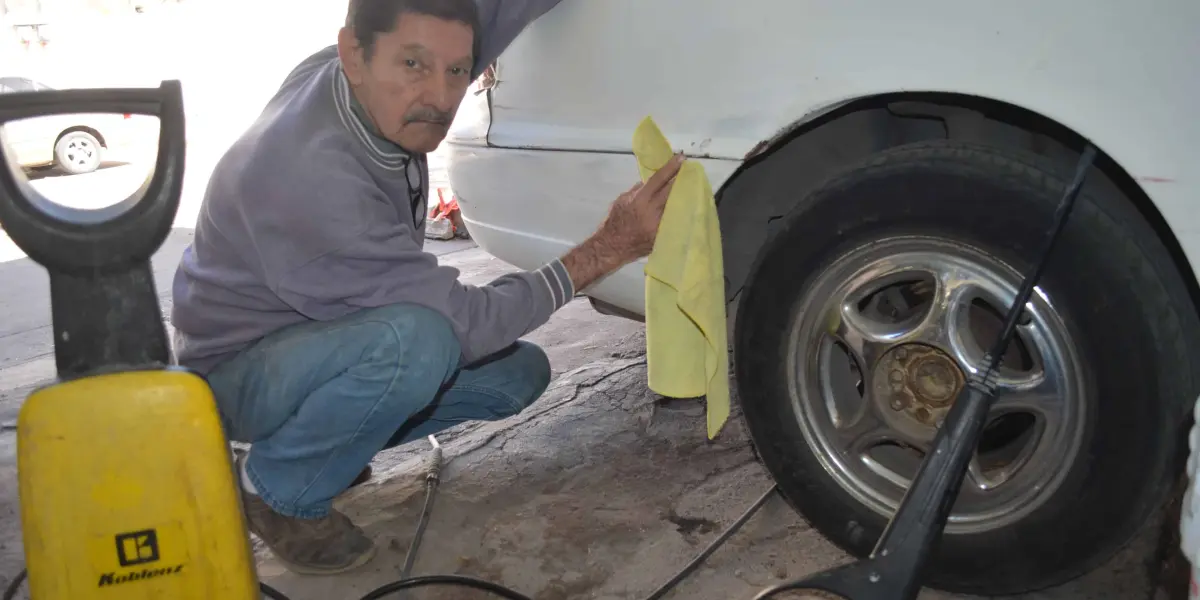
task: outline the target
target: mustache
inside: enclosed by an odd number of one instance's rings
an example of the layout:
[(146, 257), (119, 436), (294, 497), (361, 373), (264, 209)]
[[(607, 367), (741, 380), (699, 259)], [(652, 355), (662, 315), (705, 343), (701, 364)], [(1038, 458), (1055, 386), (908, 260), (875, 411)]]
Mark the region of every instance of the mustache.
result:
[(427, 123), (441, 125), (449, 125), (453, 117), (452, 113), (428, 107), (411, 112), (404, 117), (405, 124), (416, 123)]

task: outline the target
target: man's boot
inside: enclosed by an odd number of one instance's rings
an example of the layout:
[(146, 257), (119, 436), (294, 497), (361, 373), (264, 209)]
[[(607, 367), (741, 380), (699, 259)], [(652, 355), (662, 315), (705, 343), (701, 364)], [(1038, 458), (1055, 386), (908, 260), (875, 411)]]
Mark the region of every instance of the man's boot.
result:
[(350, 571), (367, 563), (376, 554), (376, 545), (343, 514), (333, 509), (325, 517), (318, 519), (303, 519), (281, 515), (270, 508), (258, 495), (251, 492), (242, 483), (241, 472), (247, 455), (240, 452), (237, 463), (239, 486), (249, 529), (265, 543), (282, 563), (295, 573), (315, 575), (329, 575)]

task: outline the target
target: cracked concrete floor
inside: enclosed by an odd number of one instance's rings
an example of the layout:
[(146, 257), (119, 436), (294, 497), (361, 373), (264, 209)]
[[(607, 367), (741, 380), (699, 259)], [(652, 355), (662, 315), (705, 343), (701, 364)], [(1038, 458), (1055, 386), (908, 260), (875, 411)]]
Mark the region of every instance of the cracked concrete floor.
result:
[[(754, 458), (737, 414), (716, 441), (706, 441), (702, 406), (688, 400), (663, 403), (646, 389), (641, 324), (595, 314), (585, 302), (576, 300), (528, 338), (548, 349), (557, 377), (545, 396), (525, 413), (502, 422), (466, 424), (441, 435), (447, 463), (437, 501), (416, 568), (416, 573), (464, 573), (495, 579), (540, 600), (578, 598), (639, 599), (670, 577), (769, 487), (769, 479)], [(417, 472), (429, 446), (416, 443), (377, 456), (374, 480), (345, 494), (337, 503), (381, 543), (380, 556), (360, 571), (326, 579), (287, 573), (258, 542), (256, 547), (260, 577), (296, 600), (355, 598), (397, 577), (424, 498)], [(748, 599), (763, 586), (840, 563), (847, 558), (813, 531), (779, 499), (773, 497), (753, 519), (670, 597), (703, 600)], [(0, 421), (12, 421), (24, 395), (53, 374), (45, 275), (25, 259), (0, 263), (0, 309), (6, 316), (0, 324)], [(1027, 600), (1146, 598), (1146, 566), (1154, 534), (1148, 530), (1141, 540), (1098, 572), (1061, 588), (1027, 596)], [(0, 585), (5, 585), (21, 564), (12, 431), (0, 432)], [(484, 283), (510, 267), (474, 248), (431, 244), (445, 262), (460, 268), (466, 281)], [(191, 232), (176, 230), (154, 263), (161, 293)], [(467, 590), (449, 588), (412, 593), (411, 598), (464, 599), (487, 597)], [(963, 597), (926, 591), (924, 600), (946, 600)]]

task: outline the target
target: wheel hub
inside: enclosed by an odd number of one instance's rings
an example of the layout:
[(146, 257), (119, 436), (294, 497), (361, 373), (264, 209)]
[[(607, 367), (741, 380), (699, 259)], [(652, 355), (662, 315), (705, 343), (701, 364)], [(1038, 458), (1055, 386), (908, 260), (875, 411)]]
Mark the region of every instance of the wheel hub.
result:
[(879, 362), (874, 372), (876, 396), (892, 410), (901, 413), (923, 425), (936, 427), (940, 425), (953, 402), (965, 384), (965, 375), (956, 361), (944, 352), (934, 347), (916, 343), (910, 343), (897, 346), (888, 351)]
[[(994, 257), (957, 242), (922, 236), (905, 236), (882, 239), (845, 253), (815, 277), (796, 304), (787, 357), (789, 396), (806, 443), (840, 488), (885, 519), (894, 514), (969, 375), (986, 367), (986, 351), (1020, 282), (1020, 274)], [(987, 417), (994, 430), (973, 458), (947, 527), (948, 535), (992, 531), (1019, 520), (1044, 504), (1056, 491), (1081, 448), (1086, 409), (1081, 364), (1066, 327), (1047, 296), (1035, 295), (1019, 330), (1013, 358), (995, 376), (997, 393)]]

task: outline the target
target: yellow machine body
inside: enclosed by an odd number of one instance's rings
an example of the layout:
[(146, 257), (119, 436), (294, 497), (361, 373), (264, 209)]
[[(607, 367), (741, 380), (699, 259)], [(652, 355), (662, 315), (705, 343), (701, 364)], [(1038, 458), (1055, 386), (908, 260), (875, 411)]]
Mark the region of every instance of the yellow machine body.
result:
[(200, 377), (184, 370), (162, 369), (96, 375), (52, 385), (30, 395), (18, 419), (18, 477), (25, 550), (31, 595), (34, 600), (146, 599), (197, 600), (257, 600), (260, 595), (229, 450), (208, 384)]

